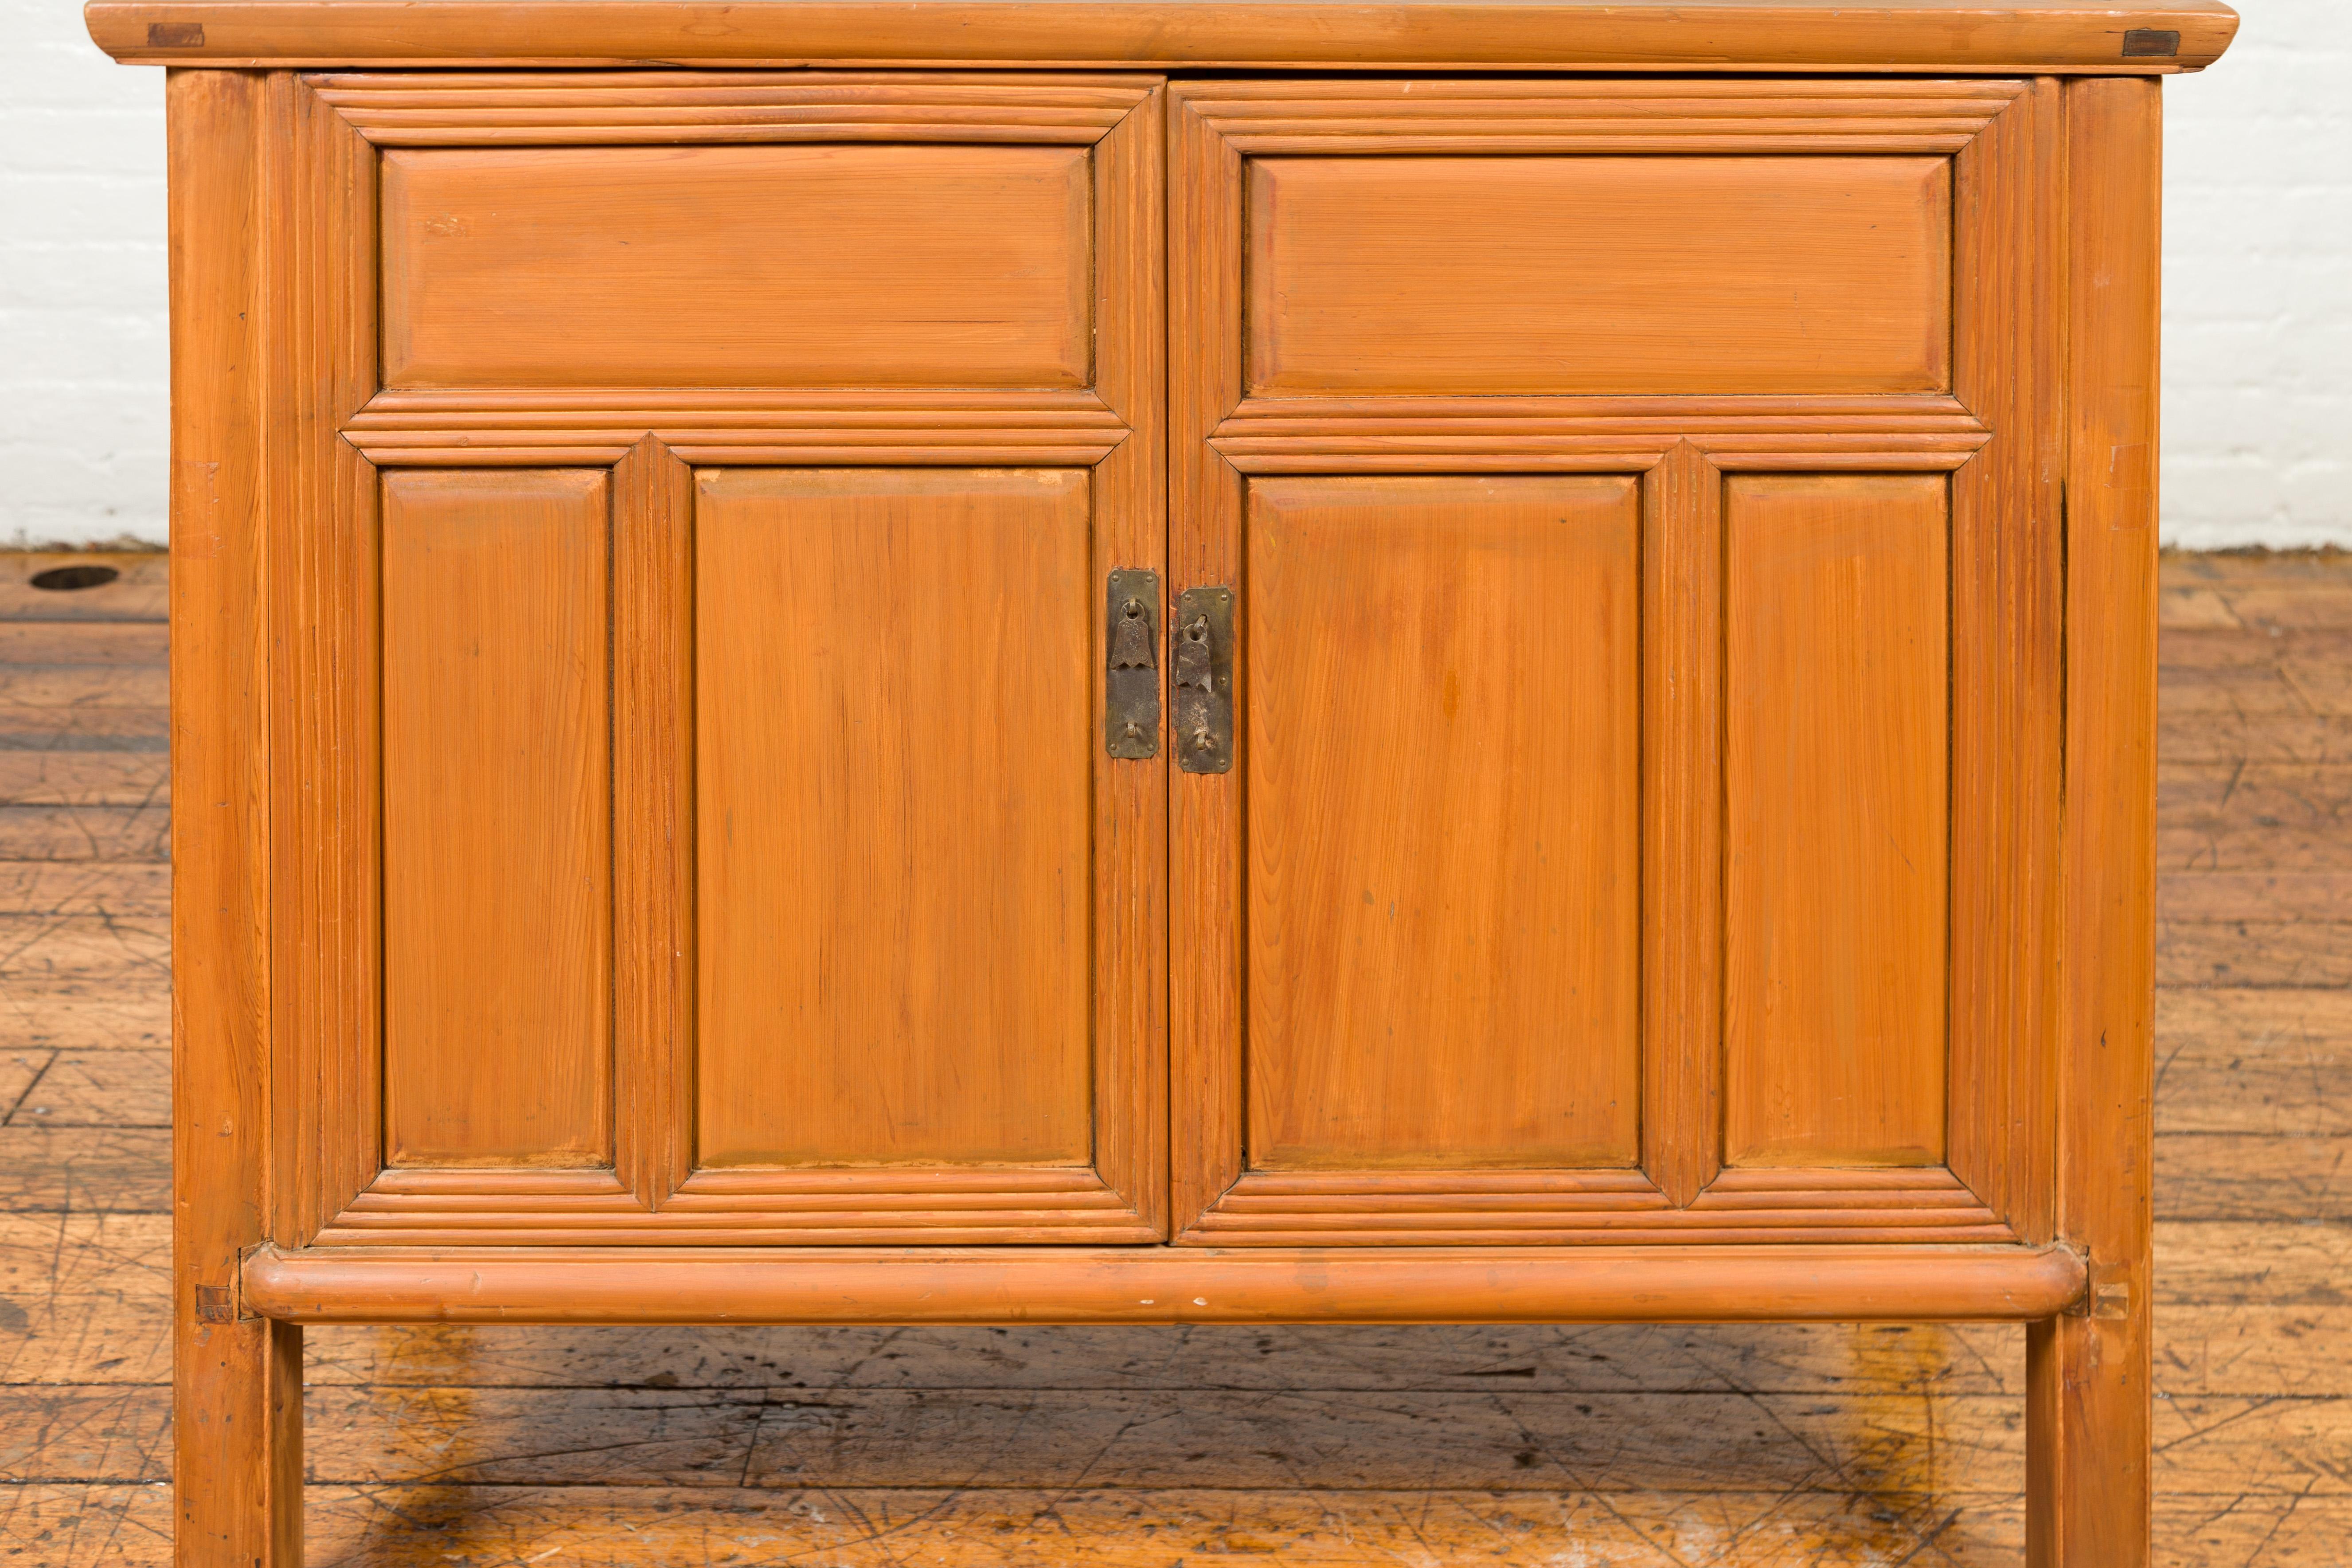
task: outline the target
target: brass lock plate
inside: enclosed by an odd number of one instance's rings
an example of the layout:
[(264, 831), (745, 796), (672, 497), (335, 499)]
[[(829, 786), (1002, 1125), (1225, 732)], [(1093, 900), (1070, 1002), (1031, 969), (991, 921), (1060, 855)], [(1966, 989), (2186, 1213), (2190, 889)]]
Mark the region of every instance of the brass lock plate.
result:
[(1233, 653), (1235, 594), (1227, 586), (1188, 589), (1180, 597), (1171, 637), (1171, 699), (1173, 742), (1181, 771), (1192, 773), (1225, 773), (1233, 767), (1234, 748)]
[(1157, 754), (1160, 715), (1160, 680), (1157, 664), (1161, 612), (1160, 576), (1150, 570), (1117, 569), (1108, 575), (1104, 737), (1108, 756), (1122, 760), (1148, 759)]

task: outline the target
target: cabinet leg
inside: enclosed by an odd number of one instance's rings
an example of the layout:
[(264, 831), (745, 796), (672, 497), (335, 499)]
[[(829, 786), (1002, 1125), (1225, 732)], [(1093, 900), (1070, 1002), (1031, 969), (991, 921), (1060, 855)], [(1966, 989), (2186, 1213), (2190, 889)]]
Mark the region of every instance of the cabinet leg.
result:
[(2027, 1568), (2147, 1568), (2151, 1557), (2150, 1395), (2146, 1305), (2139, 1300), (2120, 1316), (2066, 1316), (2030, 1325), (2028, 1344)]
[(301, 1417), (302, 1339), (299, 1326), (250, 1318), (242, 1321), (184, 1323), (175, 1343), (174, 1390), (175, 1563), (179, 1568), (299, 1568), (301, 1557)]

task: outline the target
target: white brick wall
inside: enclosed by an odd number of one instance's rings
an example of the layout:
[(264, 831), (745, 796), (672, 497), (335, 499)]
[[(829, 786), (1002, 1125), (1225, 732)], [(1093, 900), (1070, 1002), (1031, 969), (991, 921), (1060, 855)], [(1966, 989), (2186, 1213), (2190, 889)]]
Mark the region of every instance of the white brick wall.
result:
[(164, 530), (167, 461), (165, 289), (162, 72), (117, 68), (89, 43), (73, 0), (0, 0), (0, 25), (15, 42), (0, 54), (0, 544), (102, 540), (125, 534), (160, 542)]
[[(2247, 0), (2241, 40), (2215, 70), (2170, 84), (2165, 395), (2166, 538), (2185, 545), (2352, 543), (2352, 5), (2343, 0)], [(163, 537), (166, 464), (163, 209), (160, 70), (115, 67), (89, 44), (72, 0), (0, 0), (11, 46), (0, 55), (0, 544)]]
[(2164, 521), (2167, 541), (2187, 546), (2352, 544), (2352, 7), (2340, 0), (2242, 0), (2240, 38), (2214, 68), (2168, 85)]

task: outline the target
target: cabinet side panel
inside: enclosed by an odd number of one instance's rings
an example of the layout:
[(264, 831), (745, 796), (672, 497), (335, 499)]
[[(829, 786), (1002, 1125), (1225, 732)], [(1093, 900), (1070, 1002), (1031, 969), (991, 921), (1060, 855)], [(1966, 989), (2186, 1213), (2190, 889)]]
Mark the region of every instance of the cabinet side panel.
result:
[(609, 721), (608, 479), (600, 471), (394, 471), (384, 477), (382, 559), (386, 1133), (390, 1164), (590, 1166), (611, 1162), (611, 891)]
[(1938, 475), (1736, 475), (1727, 482), (1727, 773), (1726, 1161), (1735, 1165), (1939, 1163), (1944, 1147), (1948, 822), (1948, 481)]
[(1099, 746), (1090, 662), (1099, 590), (1091, 582), (1089, 475), (1077, 470), (711, 470), (698, 474), (696, 526), (698, 874), (698, 1153), (702, 1166), (929, 1163), (1087, 1163), (1091, 1148), (1092, 760)]
[(1598, 476), (1538, 479), (1364, 478), (1261, 480), (1250, 486), (1246, 583), (1248, 1149), (1253, 1167), (1632, 1166), (1638, 1143), (1639, 689), (1636, 570), (1640, 526), (1635, 480)]

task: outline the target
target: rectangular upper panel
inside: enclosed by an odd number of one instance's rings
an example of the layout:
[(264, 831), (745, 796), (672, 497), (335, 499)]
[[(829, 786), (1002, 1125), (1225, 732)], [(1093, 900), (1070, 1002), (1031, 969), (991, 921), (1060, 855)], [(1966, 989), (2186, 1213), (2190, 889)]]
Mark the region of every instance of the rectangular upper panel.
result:
[(383, 379), (386, 386), (903, 386), (1077, 387), (1088, 382), (1091, 331), (1090, 155), (1084, 146), (821, 144), (392, 151), (383, 155)]
[(1846, 394), (1934, 392), (1950, 385), (1950, 183), (1948, 161), (1936, 156), (1261, 157), (1250, 163), (1247, 279), (1248, 390), (1261, 395)]
[(1611, 477), (1260, 479), (1250, 486), (1246, 555), (1247, 1036), (1248, 1162), (1255, 1168), (1630, 1166), (1637, 1156), (1639, 831), (1636, 482)]
[(600, 471), (390, 471), (383, 480), (382, 611), (384, 1102), (387, 1162), (394, 1165), (593, 1166), (611, 1161), (611, 920), (607, 477)]
[(1734, 1165), (1936, 1164), (1945, 1147), (1948, 865), (1948, 480), (1933, 475), (1733, 475), (1727, 483), (1726, 801), (1725, 1160)]
[(1090, 578), (1090, 479), (1084, 470), (702, 470), (697, 500), (698, 1147), (704, 1166), (983, 1163), (1083, 1163), (1091, 1152), (1092, 757), (1098, 742), (1089, 658), (1100, 590)]

